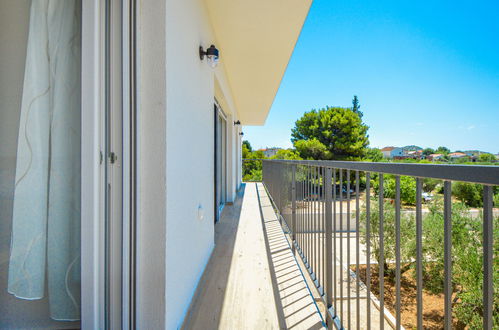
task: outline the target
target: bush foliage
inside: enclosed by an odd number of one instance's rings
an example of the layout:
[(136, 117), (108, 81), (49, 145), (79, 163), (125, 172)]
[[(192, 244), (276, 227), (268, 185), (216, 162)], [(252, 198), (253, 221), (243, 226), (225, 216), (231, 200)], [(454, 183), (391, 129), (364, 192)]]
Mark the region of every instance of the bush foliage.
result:
[[(469, 207), (460, 202), (452, 204), (452, 268), (453, 312), (463, 328), (478, 329), (482, 328), (483, 304), (483, 230), (481, 213), (471, 213)], [(442, 199), (437, 199), (429, 204), (428, 211), (423, 218), (423, 283), (425, 290), (438, 294), (443, 293), (444, 277), (444, 220)], [(371, 214), (370, 218), (371, 234), (369, 241), (371, 245), (371, 257), (376, 260), (385, 263), (386, 275), (390, 280), (394, 280), (395, 240), (395, 213), (393, 203), (384, 202), (384, 259), (380, 261), (379, 238), (379, 201), (373, 198), (371, 202)], [(415, 219), (413, 213), (401, 212), (401, 269), (402, 273), (415, 266), (414, 258), (416, 243)], [(499, 217), (494, 217), (493, 247), (495, 256), (499, 255)], [(494, 323), (499, 325), (499, 290), (494, 291)], [(361, 241), (366, 244), (366, 214), (365, 209), (361, 212)], [(495, 271), (493, 280), (495, 288), (499, 287), (499, 272)], [(493, 261), (493, 270), (499, 269), (499, 258), (495, 257)], [(416, 272), (409, 272), (415, 281)]]

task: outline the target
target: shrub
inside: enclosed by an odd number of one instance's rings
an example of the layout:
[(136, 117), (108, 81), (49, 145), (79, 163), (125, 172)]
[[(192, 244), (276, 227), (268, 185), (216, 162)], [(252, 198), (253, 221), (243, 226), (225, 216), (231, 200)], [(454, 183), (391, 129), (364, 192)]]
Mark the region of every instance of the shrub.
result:
[[(379, 200), (372, 198), (370, 210), (370, 223), (371, 233), (369, 241), (371, 246), (371, 257), (379, 262), (383, 262), (386, 276), (393, 280), (395, 277), (395, 208), (393, 204), (388, 201), (384, 202), (383, 212), (384, 220), (384, 257), (382, 261), (380, 258), (380, 243), (379, 230), (380, 226), (379, 207)], [(401, 213), (400, 227), (401, 233), (401, 260), (406, 263), (401, 266), (401, 274), (411, 268), (411, 262), (406, 262), (414, 256), (415, 252), (415, 224), (414, 215), (405, 213)], [(363, 244), (367, 244), (366, 235), (366, 212), (364, 208), (361, 213), (361, 240)]]
[(256, 181), (258, 182), (262, 181), (262, 170), (260, 169), (254, 169), (249, 173), (245, 174), (243, 178), (243, 181), (248, 182), (252, 182)]
[[(452, 259), (453, 263), (452, 278), (454, 297), (453, 311), (460, 323), (472, 329), (482, 328), (483, 305), (482, 286), (483, 277), (482, 220), (481, 215), (472, 217), (467, 206), (462, 203), (454, 203), (452, 207)], [(423, 248), (423, 272), (425, 288), (435, 293), (442, 293), (444, 280), (444, 248), (443, 244), (444, 234), (444, 220), (441, 202), (433, 202), (429, 208), (429, 214), (423, 218), (423, 233), (424, 237)], [(499, 218), (495, 217), (494, 222), (494, 249), (495, 253), (499, 252)], [(494, 312), (495, 324), (499, 324), (499, 293), (496, 289), (494, 296)], [(494, 272), (494, 287), (499, 286), (499, 274)], [(499, 269), (499, 258), (493, 258), (493, 269)]]
[(433, 192), (442, 181), (437, 179), (428, 178), (424, 178), (423, 181), (423, 191), (428, 192), (428, 193)]
[(455, 197), (462, 202), (471, 207), (479, 207), (483, 205), (483, 186), (479, 184), (468, 183), (462, 182), (455, 182), (452, 186), (452, 192)]
[[(414, 205), (416, 201), (416, 182), (414, 178), (403, 176), (400, 179), (400, 194), (401, 202), (407, 204)], [(391, 175), (386, 175), (384, 178), (384, 194), (383, 194), (385, 198), (395, 199), (396, 194), (396, 190), (395, 177)], [(372, 180), (373, 188), (376, 195), (380, 194), (379, 193), (379, 176), (376, 180)]]

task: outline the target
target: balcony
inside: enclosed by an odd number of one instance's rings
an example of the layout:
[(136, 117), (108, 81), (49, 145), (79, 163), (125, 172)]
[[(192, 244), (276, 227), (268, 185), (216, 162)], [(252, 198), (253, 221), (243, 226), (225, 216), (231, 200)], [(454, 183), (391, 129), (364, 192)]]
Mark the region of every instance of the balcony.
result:
[[(442, 181), (442, 294), (442, 318), (436, 318), (437, 328), (449, 329), (462, 326), (454, 317), (459, 286), (453, 272), (456, 261), (453, 231), (454, 224), (452, 186), (454, 181), (472, 182), (483, 186), (483, 208), (469, 212), (480, 224), (480, 230), (469, 228), (469, 236), (477, 237), (483, 277), (479, 278), (480, 298), (476, 312), (484, 329), (491, 329), (497, 325), (498, 302), (494, 292), (494, 249), (493, 224), (499, 213), (493, 207), (493, 188), (499, 184), (499, 167), (322, 161), (263, 160), (263, 183), (245, 183), (235, 204), (225, 209), (221, 221), (216, 227), (216, 246), (199, 286), (184, 323), (184, 329), (209, 328), (290, 328), (309, 329), (313, 328), (402, 329), (408, 310), (403, 290), (406, 284), (402, 275), (404, 265), (414, 265), (414, 328), (427, 328), (426, 320), (430, 317), (425, 308), (423, 276), (428, 265), (437, 261), (425, 250), (429, 234), (423, 231), (423, 223), (429, 209), (423, 198), (423, 180), (428, 177)], [(405, 176), (415, 181), (415, 205), (409, 210), (401, 202), (401, 180)], [(411, 217), (414, 231), (408, 239), (415, 242), (414, 254), (409, 258), (401, 250), (405, 216)], [(394, 198), (386, 198), (385, 191), (391, 187), (385, 182), (388, 176), (394, 177)], [(385, 278), (389, 272), (393, 272), (393, 292), (387, 289)], [(394, 223), (388, 222), (387, 208), (394, 209)], [(378, 258), (373, 258), (373, 249), (378, 249)], [(372, 283), (374, 277), (377, 281), (376, 287)], [(377, 245), (372, 247), (373, 236)]]
[[(400, 329), (409, 316), (415, 320), (410, 326), (420, 329), (430, 327), (426, 322), (433, 321), (431, 327), (443, 328), (477, 327), (477, 318), (484, 329), (491, 329), (497, 325), (498, 298), (493, 287), (499, 276), (493, 272), (494, 257), (492, 252), (497, 250), (497, 237), (493, 237), (493, 222), (497, 227), (498, 211), (493, 209), (493, 188), (499, 184), (499, 167), (388, 163), (365, 163), (361, 162), (264, 160), (262, 167), (264, 185), (268, 190), (296, 251), (311, 277), (324, 305), (328, 307), (323, 316), (327, 324), (340, 328), (385, 328), (387, 321), (392, 328)], [(451, 187), (454, 181), (462, 181), (476, 184), (483, 189), (483, 207), (479, 210), (464, 210), (465, 215), (455, 213)], [(440, 269), (442, 274), (441, 317), (429, 314), (425, 307), (423, 279), (430, 280), (428, 268)], [(436, 202), (431, 208), (423, 202), (423, 181), (426, 177), (442, 181), (442, 199), (441, 210), (433, 210), (439, 206)], [(402, 289), (412, 285), (402, 281), (402, 266), (414, 266), (414, 285), (415, 307), (413, 313), (407, 310), (407, 303), (411, 297), (403, 296)], [(457, 315), (464, 295), (481, 296), (474, 302), (472, 324), (463, 324), (462, 315)], [(473, 291), (461, 283), (458, 275), (478, 266)], [(401, 193), (412, 195), (415, 201), (413, 209), (402, 208)], [(415, 183), (415, 190), (401, 189), (401, 179)], [(432, 241), (443, 247), (440, 255), (427, 247)], [(459, 248), (471, 248), (464, 257), (452, 247), (454, 243)], [(438, 220), (441, 214), (441, 228), (427, 228), (429, 224), (439, 227), (438, 221), (428, 222), (432, 215)], [(408, 241), (413, 241), (415, 246), (412, 254), (401, 249), (408, 246)], [(384, 282), (389, 273), (393, 274), (391, 287)], [(387, 198), (385, 191), (392, 190), (393, 198)], [(376, 288), (371, 284), (374, 277), (377, 282)], [(389, 175), (394, 185), (389, 186)], [(472, 243), (463, 245), (459, 240)], [(378, 197), (373, 199), (375, 189)], [(456, 263), (456, 275), (453, 267)]]
[(243, 185), (234, 204), (225, 207), (221, 218), (215, 229), (215, 248), (201, 280), (183, 326), (184, 329), (241, 329), (296, 328), (319, 329), (324, 327), (321, 315), (299, 268), (264, 187), (261, 183), (248, 183)]

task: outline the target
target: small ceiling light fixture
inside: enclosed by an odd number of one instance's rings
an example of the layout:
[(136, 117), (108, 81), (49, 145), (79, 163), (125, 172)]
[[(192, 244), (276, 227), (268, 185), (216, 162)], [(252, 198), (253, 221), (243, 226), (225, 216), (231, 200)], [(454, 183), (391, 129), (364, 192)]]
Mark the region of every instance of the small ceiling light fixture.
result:
[(237, 121), (234, 121), (234, 126), (239, 125), (241, 125), (241, 123), (238, 119)]
[(205, 55), (207, 57), (208, 65), (209, 63), (210, 67), (215, 68), (217, 65), (219, 61), (219, 50), (212, 44), (205, 52), (202, 46), (199, 47), (199, 55), (201, 60), (203, 60)]

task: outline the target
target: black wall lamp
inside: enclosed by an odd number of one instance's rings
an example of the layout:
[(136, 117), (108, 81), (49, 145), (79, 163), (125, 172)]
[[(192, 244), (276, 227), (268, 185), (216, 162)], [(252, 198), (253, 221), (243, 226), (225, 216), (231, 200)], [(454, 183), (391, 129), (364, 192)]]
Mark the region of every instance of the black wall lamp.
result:
[(239, 133), (240, 136), (244, 136), (244, 133), (242, 132)]
[(234, 126), (239, 125), (241, 125), (241, 123), (238, 119), (237, 121), (234, 121)]
[(217, 65), (219, 61), (219, 50), (212, 44), (205, 52), (202, 46), (199, 47), (199, 55), (201, 60), (203, 60), (206, 55), (208, 63), (210, 67), (215, 68)]

